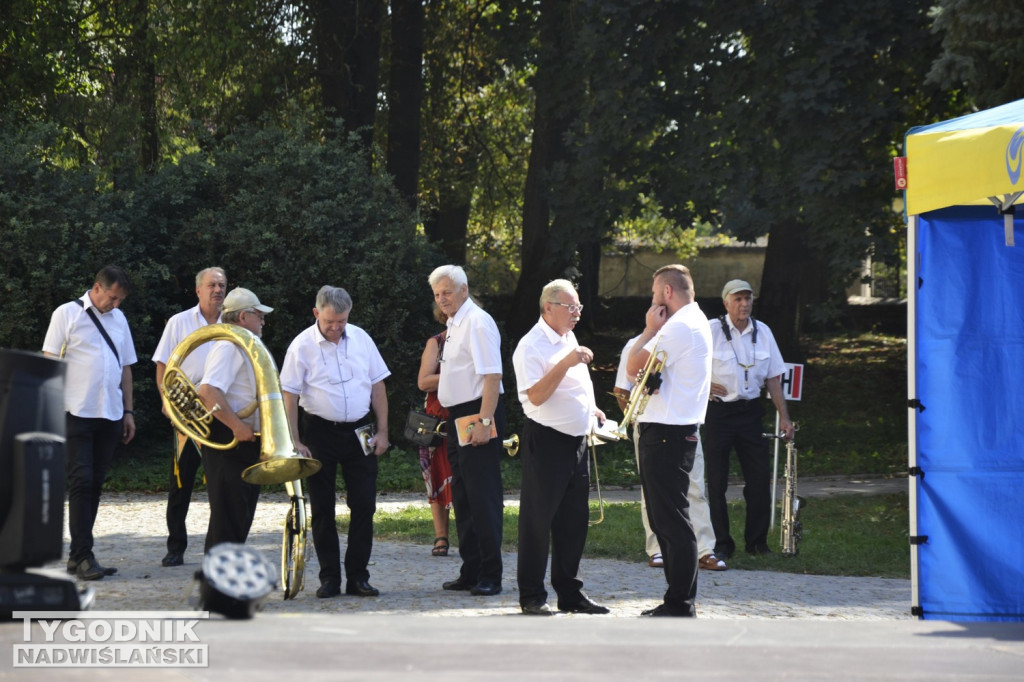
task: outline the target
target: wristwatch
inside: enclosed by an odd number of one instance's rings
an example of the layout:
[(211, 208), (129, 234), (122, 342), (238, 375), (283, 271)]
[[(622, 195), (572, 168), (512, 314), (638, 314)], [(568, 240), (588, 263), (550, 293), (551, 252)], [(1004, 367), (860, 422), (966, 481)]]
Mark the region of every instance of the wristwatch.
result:
[(491, 425), (492, 423), (492, 419), (488, 418), (480, 418), (480, 423), (486, 427)]

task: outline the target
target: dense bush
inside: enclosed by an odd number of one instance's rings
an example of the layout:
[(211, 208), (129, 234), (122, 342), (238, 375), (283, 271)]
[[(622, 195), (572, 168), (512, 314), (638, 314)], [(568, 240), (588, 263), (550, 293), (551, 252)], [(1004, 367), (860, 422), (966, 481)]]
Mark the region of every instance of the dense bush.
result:
[(114, 262), (127, 269), (133, 290), (123, 307), (133, 330), (139, 362), (134, 369), (141, 435), (166, 433), (166, 423), (160, 415), (150, 358), (168, 316), (195, 304), (194, 273), (208, 265), (219, 265), (227, 270), (229, 287), (247, 286), (276, 311), (269, 316), (263, 339), (279, 362), (292, 338), (314, 320), (311, 313), (318, 288), (324, 284), (346, 287), (355, 302), (350, 321), (372, 334), (393, 374), (390, 380), (392, 439), (398, 438), (406, 406), (422, 398), (414, 384), (424, 340), (438, 328), (430, 313), (431, 294), (425, 277), (442, 260), (416, 231), (414, 218), (393, 190), (389, 178), (373, 172), (357, 144), (298, 124), (246, 128), (146, 175), (116, 179), (112, 186), (102, 186), (95, 172), (59, 155), (63, 140), (58, 130), (40, 128), (14, 136), (0, 133), (0, 229), (6, 237), (0, 256), (0, 347), (39, 349), (53, 308), (82, 294), (101, 265)]

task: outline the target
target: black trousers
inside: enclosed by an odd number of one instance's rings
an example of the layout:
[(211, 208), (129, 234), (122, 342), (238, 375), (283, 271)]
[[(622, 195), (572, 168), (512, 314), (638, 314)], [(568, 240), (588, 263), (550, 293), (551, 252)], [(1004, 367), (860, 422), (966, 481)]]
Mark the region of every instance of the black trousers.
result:
[(762, 437), (763, 428), (761, 420), (765, 412), (759, 400), (724, 403), (710, 401), (705, 421), (703, 442), (709, 509), (716, 540), (716, 553), (730, 555), (736, 550), (735, 540), (731, 537), (726, 494), (728, 485), (730, 453), (735, 448), (744, 480), (743, 496), (746, 502), (746, 516), (744, 537), (747, 550), (766, 545), (771, 513), (771, 479), (770, 450), (768, 440)]
[(690, 517), (687, 493), (697, 445), (697, 425), (669, 425), (654, 423), (640, 423), (638, 443), (640, 462), (639, 472), (646, 502), (649, 522), (661, 548), (668, 588), (664, 596), (664, 604), (674, 614), (694, 616), (697, 585), (697, 544)]
[(81, 418), (66, 412), (66, 468), (68, 492), (70, 548), (68, 558), (76, 563), (93, 556), (94, 537), (93, 528), (97, 513), (102, 487), (113, 460), (114, 453), (122, 438), (122, 421), (99, 418)]
[[(171, 463), (166, 514), (166, 522), (168, 531), (167, 546), (168, 552), (184, 553), (188, 543), (186, 521), (197, 474), (202, 461), (201, 454), (194, 441), (188, 438), (178, 459), (178, 476), (174, 471), (174, 462)], [(177, 432), (173, 430), (172, 435), (175, 450), (177, 448), (178, 436)]]
[(527, 418), (523, 427), (521, 452), (522, 478), (520, 502), (518, 564), (517, 570), (520, 605), (538, 604), (547, 600), (544, 579), (548, 561), (549, 543), (551, 548), (551, 583), (561, 605), (575, 605), (583, 598), (579, 569), (589, 527), (589, 467), (586, 438), (582, 436), (569, 436)]
[(452, 474), (453, 505), (459, 541), (459, 550), (462, 561), (459, 578), (471, 583), (489, 581), (501, 584), (503, 572), (501, 547), (502, 539), (503, 492), (500, 463), (503, 449), (501, 442), (506, 424), (503, 399), (499, 397), (494, 417), (498, 437), (481, 446), (459, 446), (454, 420), (459, 417), (479, 413), (481, 403), (479, 399), (450, 407), (447, 446)]
[[(260, 493), (260, 487), (246, 482), (241, 477), (243, 471), (259, 461), (260, 441), (243, 442), (232, 450), (218, 450), (202, 446), (202, 462), (206, 475), (210, 517), (204, 548), (207, 553), (212, 547), (224, 542), (244, 543), (251, 528)], [(231, 431), (218, 420), (214, 419), (211, 428), (210, 439), (219, 442), (229, 442), (233, 437)]]
[(369, 420), (340, 425), (304, 412), (300, 421), (301, 439), (309, 448), (313, 456), (321, 462), (323, 468), (305, 480), (311, 507), (313, 540), (320, 567), (319, 577), (322, 584), (340, 584), (342, 577), (339, 538), (336, 522), (336, 475), (340, 465), (346, 492), (346, 502), (351, 514), (344, 565), (345, 578), (349, 582), (365, 581), (369, 579), (368, 565), (373, 544), (373, 518), (376, 508), (376, 484), (378, 469), (377, 456), (364, 454), (354, 430)]

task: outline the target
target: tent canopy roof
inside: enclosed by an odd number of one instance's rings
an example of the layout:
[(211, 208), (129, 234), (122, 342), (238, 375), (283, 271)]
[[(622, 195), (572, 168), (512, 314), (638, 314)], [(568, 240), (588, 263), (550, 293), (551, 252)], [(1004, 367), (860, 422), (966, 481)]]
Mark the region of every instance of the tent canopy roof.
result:
[(994, 108), (934, 124), (910, 128), (905, 137), (905, 151), (907, 158), (907, 188), (905, 192), (907, 214), (914, 215), (955, 205), (989, 204), (989, 197), (1014, 194), (1024, 190), (1022, 174), (1022, 148), (1024, 144), (1024, 99)]

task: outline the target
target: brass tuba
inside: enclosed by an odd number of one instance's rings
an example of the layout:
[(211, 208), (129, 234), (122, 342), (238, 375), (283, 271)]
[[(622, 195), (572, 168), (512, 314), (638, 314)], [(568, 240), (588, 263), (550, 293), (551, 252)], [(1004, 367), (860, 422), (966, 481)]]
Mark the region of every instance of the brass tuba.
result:
[(187, 336), (173, 351), (167, 362), (160, 391), (163, 404), (171, 421), (180, 432), (208, 447), (220, 450), (232, 449), (238, 445), (236, 438), (225, 444), (210, 440), (210, 426), (219, 405), (207, 410), (190, 380), (180, 369), (181, 362), (196, 348), (208, 342), (219, 340), (231, 341), (242, 349), (252, 365), (256, 384), (257, 400), (237, 413), (242, 418), (250, 416), (258, 404), (261, 424), (261, 447), (260, 462), (247, 468), (242, 474), (243, 481), (257, 485), (280, 484), (310, 476), (321, 468), (321, 462), (298, 454), (292, 440), (276, 365), (273, 358), (260, 339), (245, 328), (231, 324), (212, 324), (203, 327)]
[(608, 433), (619, 440), (625, 440), (629, 438), (628, 429), (644, 411), (651, 395), (661, 385), (661, 373), (667, 358), (666, 351), (657, 349), (656, 344), (645, 365), (637, 376), (636, 382), (631, 391), (624, 412), (623, 418), (617, 430)]

